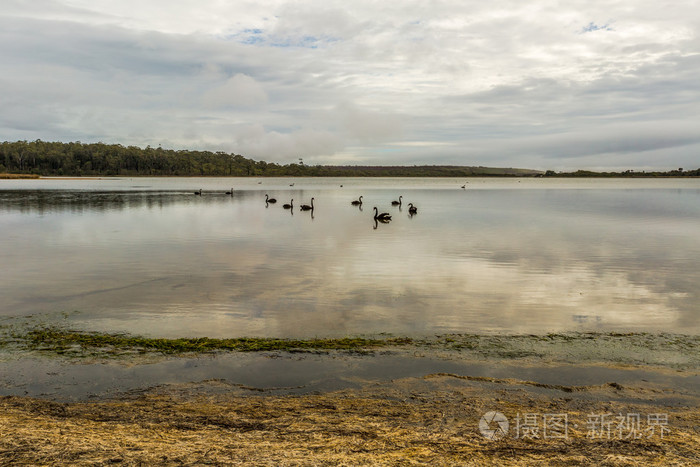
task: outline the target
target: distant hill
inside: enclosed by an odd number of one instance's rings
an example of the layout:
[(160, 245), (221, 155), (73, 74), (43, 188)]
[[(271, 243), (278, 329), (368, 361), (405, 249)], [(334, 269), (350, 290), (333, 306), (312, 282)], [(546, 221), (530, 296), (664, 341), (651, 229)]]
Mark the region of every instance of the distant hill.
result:
[(380, 177), (463, 177), (486, 176), (535, 176), (543, 174), (543, 172), (529, 169), (508, 168), (474, 167), (470, 166), (436, 165), (392, 166), (346, 166), (306, 166), (309, 176), (337, 176)]
[(574, 172), (555, 172), (551, 170), (547, 170), (544, 174), (538, 176), (551, 177), (574, 178), (602, 178), (611, 177), (620, 178), (620, 177), (627, 178), (660, 177), (700, 177), (700, 169), (686, 170), (679, 168), (675, 170), (665, 171), (640, 171), (628, 170), (620, 172), (597, 172), (585, 170), (578, 170)]

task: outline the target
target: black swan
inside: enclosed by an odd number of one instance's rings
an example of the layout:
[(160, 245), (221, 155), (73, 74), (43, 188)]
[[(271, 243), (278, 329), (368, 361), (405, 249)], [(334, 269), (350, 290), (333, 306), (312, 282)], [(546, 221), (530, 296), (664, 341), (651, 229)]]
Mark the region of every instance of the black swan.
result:
[(311, 205), (302, 204), (300, 208), (300, 210), (304, 211), (313, 210), (314, 208), (314, 199), (312, 196), (311, 201)]
[(417, 207), (416, 207), (411, 203), (409, 203), (409, 207), (408, 211), (410, 214), (414, 214), (417, 213)]
[(392, 201), (391, 204), (395, 206), (398, 205), (400, 206), (402, 203), (402, 196), (399, 196), (399, 200), (397, 201)]
[(283, 207), (285, 209), (293, 209), (293, 199), (291, 199), (289, 204), (284, 204)]
[(375, 214), (374, 215), (374, 219), (377, 220), (382, 221), (386, 221), (391, 220), (391, 215), (385, 212), (380, 214), (378, 211), (377, 207), (374, 207)]
[(269, 198), (268, 194), (266, 194), (266, 203), (275, 203), (278, 201), (274, 198)]
[(360, 196), (358, 200), (355, 200), (350, 203), (355, 206), (362, 205), (362, 200), (363, 196)]
[(198, 189), (200, 190), (194, 192), (194, 195), (202, 195), (202, 189)]

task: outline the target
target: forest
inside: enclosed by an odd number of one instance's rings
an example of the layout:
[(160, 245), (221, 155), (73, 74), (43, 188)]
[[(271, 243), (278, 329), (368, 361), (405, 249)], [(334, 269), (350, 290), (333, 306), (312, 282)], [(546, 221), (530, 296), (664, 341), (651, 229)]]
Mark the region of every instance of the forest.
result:
[(700, 169), (686, 171), (681, 168), (666, 172), (636, 172), (632, 170), (621, 172), (595, 172), (587, 171), (565, 172), (543, 171), (515, 168), (503, 168), (439, 165), (389, 166), (350, 166), (306, 165), (302, 162), (283, 165), (250, 159), (241, 155), (219, 151), (176, 150), (150, 147), (143, 148), (116, 144), (69, 142), (70, 143), (37, 141), (4, 142), (0, 144), (0, 174), (44, 176), (298, 176), (421, 177), (525, 176), (542, 177), (613, 177), (700, 176)]
[(237, 154), (218, 152), (186, 150), (175, 150), (149, 147), (143, 148), (115, 144), (70, 142), (72, 143), (36, 141), (3, 142), (0, 146), (0, 173), (19, 174), (29, 174), (45, 176), (369, 176), (403, 177), (410, 176), (465, 177), (472, 176), (532, 176), (542, 173), (534, 170), (518, 169), (458, 166), (423, 165), (419, 166), (340, 166), (306, 165), (302, 162), (283, 165), (250, 159)]

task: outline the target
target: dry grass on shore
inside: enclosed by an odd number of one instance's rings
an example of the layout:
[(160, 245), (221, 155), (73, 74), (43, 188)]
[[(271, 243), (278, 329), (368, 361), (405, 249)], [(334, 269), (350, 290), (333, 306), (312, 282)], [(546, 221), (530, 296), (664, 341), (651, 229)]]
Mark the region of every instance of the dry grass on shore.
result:
[[(700, 463), (700, 411), (696, 408), (673, 408), (644, 403), (633, 405), (609, 402), (606, 392), (616, 388), (600, 388), (599, 399), (582, 399), (563, 394), (555, 398), (517, 387), (493, 388), (443, 376), (410, 382), (310, 395), (242, 394), (240, 389), (215, 393), (161, 390), (122, 400), (67, 404), (20, 397), (0, 397), (0, 464), (63, 465), (405, 465), (425, 464), (434, 465), (690, 465)], [(571, 421), (585, 419), (587, 413), (665, 412), (670, 420), (667, 434), (637, 439), (589, 439), (585, 427), (571, 425), (566, 439), (521, 439), (510, 436), (498, 441), (487, 440), (477, 429), (482, 414), (497, 409), (512, 419), (516, 413), (568, 413)]]

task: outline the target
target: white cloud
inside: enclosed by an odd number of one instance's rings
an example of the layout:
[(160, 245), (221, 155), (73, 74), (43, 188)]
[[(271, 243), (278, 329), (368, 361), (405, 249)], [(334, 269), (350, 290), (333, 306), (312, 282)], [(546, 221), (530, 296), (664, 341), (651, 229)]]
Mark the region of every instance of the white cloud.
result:
[(390, 112), (372, 111), (362, 109), (354, 105), (347, 103), (341, 103), (329, 113), (328, 118), (337, 118), (340, 126), (347, 135), (349, 139), (368, 144), (379, 142), (388, 141), (400, 136), (402, 132), (402, 122), (400, 116)]
[(238, 73), (219, 86), (205, 92), (203, 99), (206, 107), (219, 109), (223, 108), (250, 107), (264, 105), (268, 98), (261, 84), (251, 77), (244, 74)]
[(342, 148), (341, 142), (337, 136), (330, 132), (321, 130), (305, 129), (297, 130), (284, 133), (266, 130), (261, 124), (239, 127), (233, 135), (237, 144), (243, 154), (248, 154), (256, 158), (260, 158), (264, 155), (274, 155), (274, 158), (263, 158), (269, 161), (281, 161), (285, 163), (297, 162), (299, 157), (304, 158), (307, 162), (315, 160), (319, 156), (332, 154)]
[(672, 9), (648, 0), (576, 1), (563, 4), (540, 0), (535, 2), (417, 1), (394, 3), (323, 1), (264, 1), (252, 2), (104, 0), (40, 0), (30, 3), (8, 0), (0, 13), (0, 59), (3, 64), (0, 129), (5, 139), (99, 140), (141, 145), (167, 142), (180, 147), (228, 150), (269, 161), (286, 162), (298, 157), (313, 157), (316, 162), (439, 163), (551, 167), (648, 166), (650, 154), (666, 150), (667, 155), (652, 162), (660, 167), (693, 166), (698, 158), (692, 129), (700, 125), (700, 10), (694, 0), (677, 1)]

